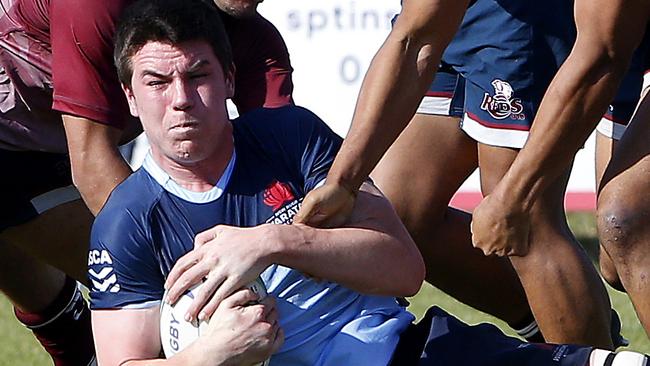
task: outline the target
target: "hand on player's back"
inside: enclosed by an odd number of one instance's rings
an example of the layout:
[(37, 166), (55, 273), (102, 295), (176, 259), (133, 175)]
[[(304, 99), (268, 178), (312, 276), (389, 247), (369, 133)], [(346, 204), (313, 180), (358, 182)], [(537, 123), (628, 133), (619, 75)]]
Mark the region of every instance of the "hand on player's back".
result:
[(216, 359), (208, 361), (210, 365), (223, 364), (250, 365), (260, 363), (267, 359), (280, 348), (284, 340), (284, 334), (278, 323), (278, 314), (273, 297), (267, 297), (256, 304), (250, 304), (260, 299), (252, 290), (242, 289), (225, 298), (217, 307), (210, 321), (206, 331), (197, 341), (195, 347), (201, 350), (201, 354)]
[(263, 243), (268, 240), (263, 226), (248, 228), (241, 228), (223, 225), (218, 225), (196, 235), (194, 249), (179, 259), (169, 274), (165, 284), (168, 294), (165, 301), (173, 303), (186, 291), (194, 285), (204, 281), (200, 290), (195, 293), (195, 298), (186, 315), (186, 320), (201, 319), (207, 319), (212, 315), (221, 301), (238, 290), (255, 280), (271, 263), (265, 250), (269, 248)]
[(472, 242), (475, 247), (482, 250), (485, 255), (512, 256), (522, 256), (527, 254), (529, 243), (530, 221), (529, 213), (520, 208), (512, 208), (503, 197), (493, 194), (485, 197), (473, 212), (471, 225), (472, 237)]
[(341, 185), (324, 183), (326, 184), (313, 190), (307, 194), (302, 203), (301, 208), (294, 218), (294, 223), (306, 224), (315, 227), (329, 228), (336, 227), (340, 227), (348, 221), (352, 213), (356, 199), (356, 195)]

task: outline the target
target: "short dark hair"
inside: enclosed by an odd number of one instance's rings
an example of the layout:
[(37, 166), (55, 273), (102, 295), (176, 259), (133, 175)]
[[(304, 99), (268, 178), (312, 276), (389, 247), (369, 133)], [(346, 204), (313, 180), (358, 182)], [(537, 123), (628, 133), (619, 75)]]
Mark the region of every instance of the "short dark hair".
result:
[(232, 53), (228, 37), (226, 32), (217, 7), (211, 0), (139, 0), (128, 7), (124, 12), (117, 26), (115, 37), (114, 62), (116, 66), (120, 82), (130, 87), (132, 74), (131, 57), (149, 42), (159, 42), (173, 44), (196, 40), (204, 40), (211, 46), (215, 55), (220, 62), (225, 72), (232, 71)]

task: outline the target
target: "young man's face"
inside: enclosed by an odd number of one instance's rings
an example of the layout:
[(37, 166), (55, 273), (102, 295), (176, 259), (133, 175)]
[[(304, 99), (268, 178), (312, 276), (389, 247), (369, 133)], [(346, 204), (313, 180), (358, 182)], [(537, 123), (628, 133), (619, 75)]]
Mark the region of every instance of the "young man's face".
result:
[(225, 127), (229, 123), (225, 100), (233, 95), (233, 85), (232, 74), (224, 75), (223, 68), (208, 43), (201, 41), (189, 41), (176, 45), (150, 41), (131, 58), (132, 72), (131, 88), (124, 87), (132, 114), (140, 119), (155, 155), (161, 155), (178, 163), (186, 165), (204, 160), (216, 150)]
[(264, 0), (214, 0), (217, 6), (224, 12), (229, 15), (233, 17), (239, 18), (252, 16), (257, 13), (257, 5)]

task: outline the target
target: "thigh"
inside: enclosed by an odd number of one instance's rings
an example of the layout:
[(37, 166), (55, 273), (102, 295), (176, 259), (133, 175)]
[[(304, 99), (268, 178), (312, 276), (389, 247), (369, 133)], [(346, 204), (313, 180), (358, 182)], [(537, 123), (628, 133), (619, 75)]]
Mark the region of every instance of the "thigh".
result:
[(617, 202), (619, 206), (624, 207), (628, 210), (649, 213), (650, 209), (650, 199), (647, 194), (650, 189), (650, 143), (650, 98), (646, 95), (641, 103), (634, 117), (620, 141), (612, 158), (604, 173), (600, 187), (599, 200), (604, 197)]
[(0, 240), (21, 249), (25, 253), (62, 271), (82, 283), (87, 283), (87, 262), (91, 228), (93, 220), (93, 216), (80, 198), (51, 208), (25, 223), (11, 227), (0, 233)]
[(378, 186), (392, 202), (403, 220), (408, 221), (431, 216), (441, 217), (451, 198), (461, 184), (477, 166), (476, 145), (458, 128), (458, 119), (451, 117), (417, 114), (409, 125), (387, 152), (373, 172), (372, 177)]
[(465, 86), (464, 79), (448, 65), (443, 64), (429, 88), (416, 113), (406, 128), (386, 153), (372, 173), (373, 180), (392, 202), (400, 216), (412, 233), (423, 223), (430, 224), (442, 217), (452, 196), (462, 183), (477, 166), (476, 144), (459, 129), (459, 118), (462, 114)]
[(79, 193), (72, 185), (68, 155), (37, 152), (24, 152), (0, 150), (0, 161), (8, 173), (8, 179), (1, 181), (0, 198), (4, 203), (3, 209), (0, 213), (0, 240), (14, 246), (22, 251), (62, 270), (79, 280), (85, 281), (85, 262), (92, 216), (79, 197)]

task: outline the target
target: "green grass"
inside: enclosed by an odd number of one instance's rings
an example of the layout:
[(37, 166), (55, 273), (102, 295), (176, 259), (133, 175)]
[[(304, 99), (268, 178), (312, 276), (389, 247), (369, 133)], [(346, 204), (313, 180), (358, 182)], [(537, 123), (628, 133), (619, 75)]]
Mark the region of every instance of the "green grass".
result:
[[(0, 295), (0, 333), (2, 334), (0, 344), (0, 366), (31, 366), (52, 365), (48, 357), (25, 328), (18, 324), (6, 298)], [(420, 318), (428, 307), (435, 304), (471, 324), (482, 322), (492, 322), (509, 334), (513, 334), (511, 330), (501, 321), (472, 309), (428, 285), (425, 285), (417, 296), (410, 299), (411, 303), (410, 309)], [(626, 295), (608, 288), (614, 308), (620, 313), (623, 323), (623, 335), (632, 342), (629, 349), (646, 353), (650, 353), (650, 342), (646, 336)], [(573, 231), (581, 242), (594, 258), (597, 248), (597, 242), (593, 214), (569, 214), (569, 221)]]

